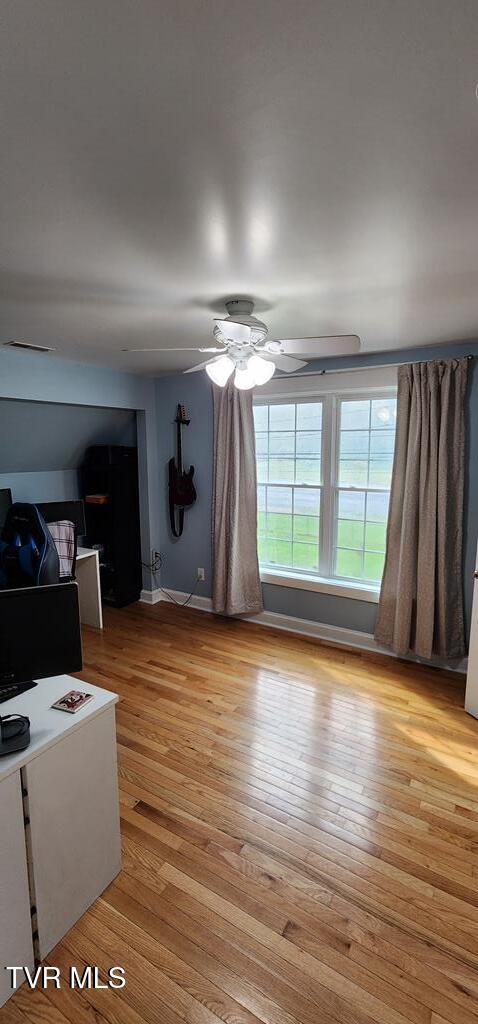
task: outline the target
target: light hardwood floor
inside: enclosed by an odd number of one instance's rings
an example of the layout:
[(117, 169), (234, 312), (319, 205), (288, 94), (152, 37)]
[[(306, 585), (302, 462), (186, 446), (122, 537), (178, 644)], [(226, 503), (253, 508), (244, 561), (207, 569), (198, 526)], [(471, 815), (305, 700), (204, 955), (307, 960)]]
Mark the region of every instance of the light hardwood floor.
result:
[(126, 968), (127, 986), (121, 991), (47, 991), (20, 990), (0, 1014), (1, 1023), (154, 1024), (254, 1024), (370, 1024), (478, 1024), (478, 723), (464, 714), (462, 680), (391, 659), (364, 656), (291, 635), (163, 604), (107, 612), (105, 634), (85, 630), (84, 679), (119, 692), (118, 727), (124, 872), (48, 958), (66, 974), (69, 965), (98, 964), (103, 972), (116, 963)]

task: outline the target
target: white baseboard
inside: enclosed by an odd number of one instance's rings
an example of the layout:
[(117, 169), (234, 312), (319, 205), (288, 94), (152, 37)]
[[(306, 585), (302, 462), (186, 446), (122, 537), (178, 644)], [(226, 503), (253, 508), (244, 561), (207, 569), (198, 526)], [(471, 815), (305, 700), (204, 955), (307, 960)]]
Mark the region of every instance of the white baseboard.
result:
[(140, 602), (152, 605), (162, 601), (181, 605), (187, 602), (188, 607), (209, 612), (212, 612), (212, 602), (211, 598), (194, 595), (188, 600), (189, 595), (185, 592), (181, 592), (167, 588), (167, 592), (158, 588), (154, 590), (142, 590), (140, 596)]
[[(248, 621), (255, 622), (266, 627), (278, 629), (318, 639), (393, 657), (398, 657), (395, 653), (377, 644), (372, 634), (360, 631), (264, 610), (257, 615), (244, 617)], [(140, 600), (148, 604), (155, 604), (160, 601), (173, 602), (180, 605), (186, 602), (188, 607), (212, 613), (212, 598), (194, 595), (187, 601), (188, 595), (182, 592), (168, 589), (169, 599), (163, 591), (157, 589), (153, 591), (142, 591)], [(411, 658), (405, 660), (412, 660), (419, 663), (439, 667), (446, 667), (458, 672), (466, 672), (467, 659), (454, 666), (445, 666), (438, 661), (425, 662)]]
[(376, 644), (372, 635), (361, 631), (351, 629), (314, 621), (302, 619), (280, 613), (276, 613), (265, 610), (257, 615), (250, 617), (250, 621), (254, 621), (265, 626), (292, 632), (346, 646), (351, 646), (382, 653), (389, 653)]
[(161, 591), (159, 589), (151, 590), (142, 589), (139, 600), (143, 603), (153, 605), (157, 603), (163, 599)]

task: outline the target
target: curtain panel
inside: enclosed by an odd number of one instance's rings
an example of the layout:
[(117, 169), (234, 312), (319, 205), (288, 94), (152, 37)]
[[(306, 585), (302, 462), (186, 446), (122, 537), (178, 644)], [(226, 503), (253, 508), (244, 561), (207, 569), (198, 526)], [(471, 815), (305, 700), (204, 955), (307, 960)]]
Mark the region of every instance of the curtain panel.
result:
[(464, 407), (468, 365), (465, 358), (412, 364), (398, 367), (397, 427), (387, 532), (386, 556), (374, 639), (402, 655), (409, 653), (428, 659), (435, 655), (448, 660), (462, 658), (466, 652), (463, 601), (462, 549), (463, 545), (463, 506), (465, 459), (465, 430)]
[(230, 381), (223, 389), (213, 385), (214, 415), (214, 467), (212, 517), (213, 551), (213, 610), (221, 615), (258, 614), (263, 608), (257, 549), (257, 499), (255, 439), (252, 398), (252, 392), (238, 390)]

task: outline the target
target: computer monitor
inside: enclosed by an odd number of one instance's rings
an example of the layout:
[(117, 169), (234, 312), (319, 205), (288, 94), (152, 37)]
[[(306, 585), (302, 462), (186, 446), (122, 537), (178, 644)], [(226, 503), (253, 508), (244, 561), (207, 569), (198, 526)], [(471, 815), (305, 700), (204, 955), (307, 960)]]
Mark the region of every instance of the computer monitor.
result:
[(78, 671), (82, 669), (82, 658), (78, 587), (75, 582), (45, 586), (0, 590), (0, 703), (36, 685), (34, 680)]
[(83, 536), (86, 532), (84, 503), (82, 499), (48, 502), (36, 502), (37, 507), (42, 515), (47, 525), (54, 522), (65, 520), (73, 522), (77, 535)]
[(12, 494), (10, 488), (0, 489), (0, 532), (3, 527), (8, 510), (12, 504)]

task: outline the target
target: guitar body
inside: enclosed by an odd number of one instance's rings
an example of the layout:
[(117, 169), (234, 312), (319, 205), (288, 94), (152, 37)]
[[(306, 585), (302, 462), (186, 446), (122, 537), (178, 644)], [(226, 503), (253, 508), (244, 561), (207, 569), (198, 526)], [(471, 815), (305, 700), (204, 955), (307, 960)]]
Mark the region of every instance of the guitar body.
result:
[(181, 428), (190, 422), (186, 417), (185, 408), (178, 404), (176, 417), (177, 433), (177, 459), (171, 458), (168, 464), (169, 490), (169, 501), (170, 523), (173, 536), (177, 538), (182, 535), (184, 520), (184, 510), (192, 505), (195, 501), (197, 496), (193, 481), (194, 473), (194, 467), (190, 466), (189, 470), (183, 471), (182, 457)]
[(195, 501), (197, 496), (193, 481), (194, 469), (192, 465), (188, 471), (179, 472), (175, 459), (171, 458), (169, 461), (169, 487), (170, 499), (174, 505), (179, 508), (185, 508), (191, 506)]

